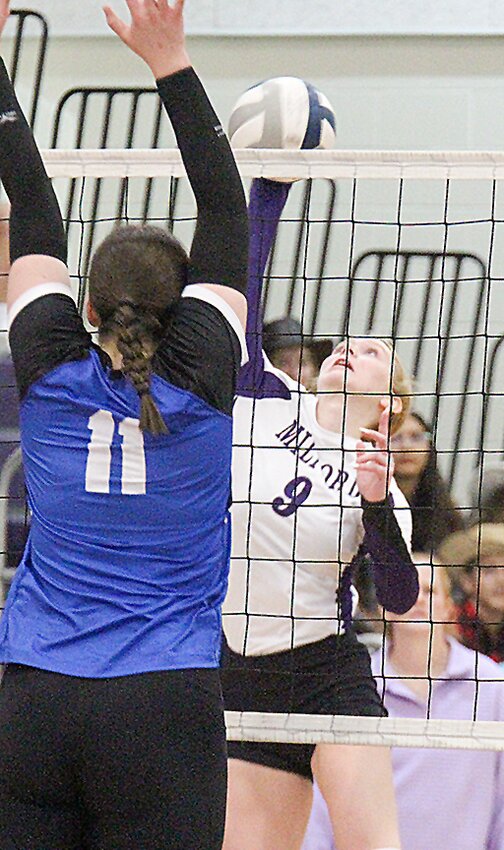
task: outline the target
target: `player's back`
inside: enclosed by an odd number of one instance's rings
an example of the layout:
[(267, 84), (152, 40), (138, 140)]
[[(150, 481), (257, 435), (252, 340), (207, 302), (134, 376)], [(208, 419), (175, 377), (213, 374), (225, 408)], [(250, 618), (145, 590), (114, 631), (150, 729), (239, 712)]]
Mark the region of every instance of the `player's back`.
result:
[[(213, 399), (211, 384), (199, 378), (180, 349), (199, 344), (187, 329), (179, 333), (172, 322), (171, 343), (159, 348), (151, 383), (152, 394), (169, 431), (155, 436), (139, 429), (140, 399), (132, 384), (112, 366), (107, 356), (92, 345), (82, 326), (73, 339), (73, 353), (51, 368), (20, 367), (17, 372), (22, 394), (20, 422), (28, 496), (33, 515), (28, 545), (14, 582), (0, 626), (0, 660), (15, 662), (75, 675), (96, 677), (175, 668), (218, 666), (220, 638), (220, 608), (227, 581), (229, 550), (229, 504), (232, 421), (225, 405)], [(236, 370), (233, 349), (239, 346), (221, 313), (194, 298), (183, 298), (178, 314), (182, 328), (196, 314), (200, 337), (202, 320), (210, 323), (208, 338), (219, 343), (231, 374)], [(14, 323), (11, 333), (15, 352), (27, 333), (26, 309)], [(189, 373), (194, 386), (187, 387)]]
[[(21, 406), (21, 428), (28, 494), (33, 513), (34, 534), (47, 535), (46, 552), (51, 545), (59, 558), (62, 545), (68, 546), (68, 556), (77, 563), (86, 560), (82, 550), (91, 545), (90, 561), (119, 558), (138, 572), (160, 580), (175, 552), (179, 569), (174, 571), (175, 590), (189, 584), (179, 567), (193, 563), (203, 535), (206, 540), (227, 507), (229, 444), (232, 421), (201, 399), (154, 374), (151, 389), (169, 433), (157, 436), (139, 430), (139, 396), (120, 372), (103, 369), (98, 352), (93, 348), (86, 359), (64, 364), (31, 387)], [(208, 548), (201, 555), (208, 559)], [(150, 561), (148, 569), (143, 559)]]

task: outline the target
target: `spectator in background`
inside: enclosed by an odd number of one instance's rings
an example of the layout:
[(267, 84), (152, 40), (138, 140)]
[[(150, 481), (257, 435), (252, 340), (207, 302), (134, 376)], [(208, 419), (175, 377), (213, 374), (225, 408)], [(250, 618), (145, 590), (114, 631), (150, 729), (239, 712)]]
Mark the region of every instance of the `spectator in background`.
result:
[(285, 317), (265, 324), (263, 330), (263, 344), (265, 352), (273, 366), (285, 373), (294, 380), (299, 382), (309, 390), (315, 390), (320, 364), (312, 349), (313, 340), (303, 337), (301, 325), (297, 320), (291, 317)]
[(432, 444), (430, 429), (425, 420), (417, 413), (410, 413), (397, 433), (390, 438), (395, 462), (395, 477), (400, 488), (406, 497), (412, 510), (413, 526), (412, 547), (414, 551), (435, 551), (443, 539), (449, 534), (464, 528), (464, 523), (461, 511), (457, 509), (437, 467), (436, 453)]
[[(387, 614), (387, 638), (384, 651), (379, 649), (372, 657), (372, 667), (390, 717), (472, 720), (475, 707), (477, 720), (504, 721), (504, 684), (500, 667), (490, 660), (463, 646), (451, 636), (449, 624), (453, 617), (448, 574), (442, 567), (430, 564), (431, 555), (416, 554), (415, 561), (419, 566), (420, 594), (416, 605), (405, 615)], [(504, 753), (470, 750), (393, 748), (392, 756), (402, 847), (406, 850), (501, 850), (504, 846)], [(302, 850), (335, 850), (327, 810), (319, 791), (315, 789), (313, 808)]]
[(440, 562), (448, 567), (453, 586), (453, 594), (455, 601), (455, 619), (458, 636), (465, 645), (486, 655), (499, 662), (504, 661), (504, 523), (494, 524), (486, 523), (452, 535), (445, 540), (439, 549), (438, 554)]
[(484, 461), (483, 469), (479, 468), (475, 471), (471, 484), (471, 504), (472, 508), (471, 517), (471, 523), (504, 523), (504, 460), (492, 460), (488, 462)]

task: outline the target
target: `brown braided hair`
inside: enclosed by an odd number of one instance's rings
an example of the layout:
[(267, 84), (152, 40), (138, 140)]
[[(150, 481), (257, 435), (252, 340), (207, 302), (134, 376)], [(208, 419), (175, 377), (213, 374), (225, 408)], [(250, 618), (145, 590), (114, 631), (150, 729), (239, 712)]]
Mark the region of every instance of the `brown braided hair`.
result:
[(157, 435), (168, 431), (150, 391), (152, 358), (172, 308), (178, 300), (186, 281), (188, 258), (183, 246), (167, 231), (148, 225), (122, 225), (109, 234), (96, 251), (91, 264), (89, 280), (89, 299), (100, 320), (99, 333), (100, 342), (107, 338), (114, 341), (122, 358), (122, 370), (132, 383), (141, 399), (140, 428)]

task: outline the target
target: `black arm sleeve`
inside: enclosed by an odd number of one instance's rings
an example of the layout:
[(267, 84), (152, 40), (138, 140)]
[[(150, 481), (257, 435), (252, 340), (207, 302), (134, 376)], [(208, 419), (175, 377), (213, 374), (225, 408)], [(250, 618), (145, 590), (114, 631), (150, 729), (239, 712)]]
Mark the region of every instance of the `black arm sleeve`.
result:
[(229, 323), (215, 307), (195, 298), (182, 297), (179, 301), (172, 315), (169, 331), (159, 346), (153, 360), (154, 371), (172, 384), (192, 392), (220, 411), (228, 415), (232, 414), (237, 374), (240, 366), (241, 352), (238, 338)]
[(362, 518), (365, 534), (363, 545), (359, 551), (364, 549), (372, 571), (378, 601), (386, 610), (399, 614), (406, 613), (417, 601), (419, 589), (417, 569), (413, 563), (394, 512), (392, 497), (388, 496), (383, 502), (371, 503), (362, 498), (363, 513)]
[(31, 131), (20, 107), (3, 61), (0, 58), (0, 176), (11, 204), (10, 221), (10, 255), (12, 263), (20, 257), (32, 254), (40, 254), (54, 257), (66, 263), (66, 239), (58, 203)]
[(247, 281), (248, 241), (248, 225), (246, 203), (241, 180), (227, 139), (202, 85), (193, 68), (186, 69), (157, 81), (158, 90), (173, 127), (198, 208), (198, 218), (190, 255), (189, 283), (212, 283), (226, 285), (245, 293)]

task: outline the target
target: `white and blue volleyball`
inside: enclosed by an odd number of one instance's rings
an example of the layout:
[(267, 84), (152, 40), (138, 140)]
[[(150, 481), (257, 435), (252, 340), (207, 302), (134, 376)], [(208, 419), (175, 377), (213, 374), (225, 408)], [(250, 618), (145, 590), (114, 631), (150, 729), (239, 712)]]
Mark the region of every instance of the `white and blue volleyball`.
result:
[(296, 150), (305, 149), (329, 149), (334, 146), (336, 131), (334, 110), (326, 97), (313, 86), (301, 79), (294, 77), (275, 77), (260, 83), (247, 90), (238, 100), (232, 112), (229, 123), (229, 137), (233, 148), (259, 148)]

